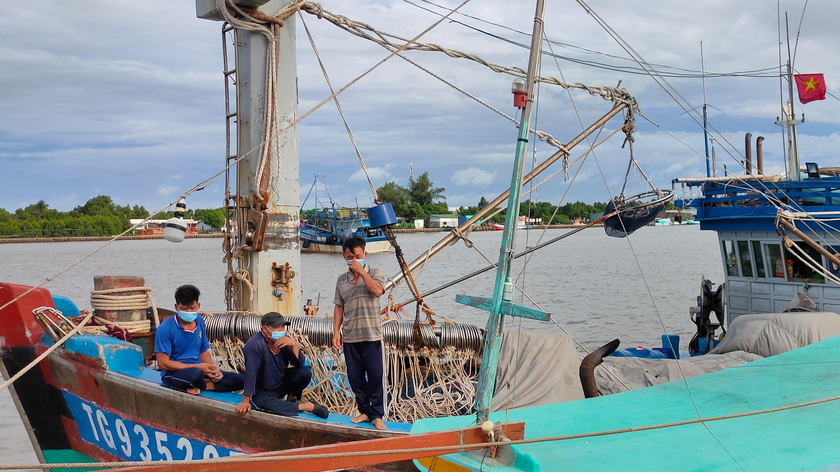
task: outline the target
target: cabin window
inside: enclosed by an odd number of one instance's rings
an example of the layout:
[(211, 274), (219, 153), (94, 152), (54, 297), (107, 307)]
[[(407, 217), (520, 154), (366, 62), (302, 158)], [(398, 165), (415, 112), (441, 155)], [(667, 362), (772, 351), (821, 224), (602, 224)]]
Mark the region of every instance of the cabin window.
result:
[(756, 273), (757, 277), (764, 278), (766, 277), (766, 270), (762, 253), (761, 248), (761, 243), (758, 241), (751, 241), (753, 257), (755, 262)]
[[(824, 276), (819, 272), (812, 269), (811, 267), (794, 255), (791, 249), (785, 248), (785, 256), (788, 275), (788, 279), (799, 282), (824, 283)], [(793, 242), (799, 249), (798, 253), (804, 252), (818, 264), (822, 259), (822, 255), (814, 248), (803, 242)]]
[(764, 244), (764, 253), (768, 262), (770, 277), (786, 279), (786, 267), (785, 262), (782, 256), (781, 246), (778, 244)]
[(738, 241), (737, 244), (738, 248), (738, 252), (740, 256), (741, 268), (741, 272), (744, 277), (752, 277), (753, 273), (752, 258), (750, 252), (749, 243), (746, 241)]
[(724, 261), (725, 267), (726, 265), (727, 275), (732, 276), (737, 276), (739, 275), (737, 262), (737, 258), (735, 250), (735, 246), (733, 241), (726, 240), (723, 241)]

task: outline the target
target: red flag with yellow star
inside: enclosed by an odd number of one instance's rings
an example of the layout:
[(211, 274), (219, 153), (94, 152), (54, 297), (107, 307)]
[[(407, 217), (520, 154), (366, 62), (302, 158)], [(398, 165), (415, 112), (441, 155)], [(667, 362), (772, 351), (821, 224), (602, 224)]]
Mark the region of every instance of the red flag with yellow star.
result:
[(803, 74), (799, 75), (794, 75), (796, 85), (797, 85), (800, 101), (804, 104), (818, 100), (824, 100), (826, 95), (826, 87), (824, 81), (823, 74)]

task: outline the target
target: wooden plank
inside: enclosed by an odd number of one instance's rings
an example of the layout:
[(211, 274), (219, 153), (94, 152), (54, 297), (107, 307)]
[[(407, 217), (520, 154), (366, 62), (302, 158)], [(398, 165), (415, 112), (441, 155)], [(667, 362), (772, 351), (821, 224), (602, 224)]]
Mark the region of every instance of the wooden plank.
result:
[[(456, 451), (445, 451), (437, 454), (424, 452), (392, 454), (386, 452), (367, 456), (239, 463), (198, 465), (185, 464), (109, 469), (114, 471), (191, 472), (236, 472), (246, 468), (250, 471), (274, 471), (280, 469), (301, 472), (313, 472), (329, 470), (337, 470), (418, 459), (451, 453)], [(391, 438), (387, 438), (310, 447), (272, 453), (256, 454), (265, 457), (282, 457), (302, 455), (366, 451), (385, 451), (401, 449), (424, 448), (462, 444), (468, 449), (470, 445), (480, 445), (488, 441), (488, 435), (479, 427), (466, 428)], [(502, 423), (502, 429), (506, 437), (512, 440), (524, 438), (524, 422)]]

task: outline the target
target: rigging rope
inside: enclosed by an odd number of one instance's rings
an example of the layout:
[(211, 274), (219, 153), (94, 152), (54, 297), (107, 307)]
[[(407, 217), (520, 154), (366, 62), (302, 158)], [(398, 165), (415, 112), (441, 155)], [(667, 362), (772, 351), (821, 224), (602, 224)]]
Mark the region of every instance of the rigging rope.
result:
[(92, 318), (93, 314), (92, 312), (87, 314), (83, 320), (68, 333), (57, 341), (40, 355), (22, 369), (16, 374), (6, 381), (0, 386), (0, 393), (10, 385), (38, 364), (51, 353), (61, 346), (72, 336), (82, 330), (83, 326)]

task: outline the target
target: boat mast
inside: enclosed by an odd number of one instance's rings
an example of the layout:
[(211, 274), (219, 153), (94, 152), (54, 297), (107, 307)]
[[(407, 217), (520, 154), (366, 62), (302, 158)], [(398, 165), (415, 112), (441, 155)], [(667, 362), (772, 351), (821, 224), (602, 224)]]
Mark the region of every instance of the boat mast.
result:
[(543, 20), (544, 0), (537, 0), (527, 75), (527, 95), (528, 99), (521, 116), (509, 196), (492, 300), (492, 307), (486, 328), (481, 368), (479, 373), (476, 406), (478, 423), (488, 420), (491, 400), (494, 392), (497, 365), (504, 322), (503, 302), (511, 303), (513, 291), (513, 284), (510, 275), (514, 251), (524, 167), (528, 141), (533, 100), (535, 79), (541, 55), (541, 40), (543, 32)]
[[(238, 162), (238, 194), (236, 204), (239, 236), (233, 252), (242, 249), (243, 259), (238, 266), (247, 270), (253, 290), (245, 283), (237, 304), (239, 310), (262, 313), (276, 311), (286, 315), (298, 315), (301, 311), (300, 297), (301, 291), (300, 276), (299, 226), (300, 196), (297, 127), (293, 126), (283, 133), (276, 142), (264, 138), (266, 132), (274, 123), (265, 123), (266, 94), (272, 91), (266, 75), (268, 47), (275, 47), (276, 61), (271, 67), (276, 70), (275, 129), (282, 129), (295, 121), (297, 114), (297, 87), (295, 37), (295, 16), (282, 20), (282, 27), (277, 23), (268, 23), (277, 36), (270, 46), (266, 35), (238, 28), (236, 101), (239, 105), (237, 156), (246, 156)], [(237, 6), (263, 18), (271, 17), (288, 4), (291, 0), (232, 0)], [(200, 18), (224, 22), (224, 17), (215, 0), (196, 0), (196, 14)], [(270, 146), (269, 172), (261, 172), (257, 168), (262, 146)]]
[(705, 79), (705, 72), (703, 48), (703, 42), (700, 40), (701, 64), (701, 72), (703, 91), (703, 120), (704, 138), (706, 162), (707, 177), (711, 177), (715, 175), (715, 170), (711, 164), (709, 148), (709, 136), (707, 126), (708, 126), (707, 111), (707, 103)]
[(794, 108), (794, 98), (793, 86), (794, 82), (793, 73), (793, 68), (791, 60), (790, 43), (788, 21), (787, 12), (785, 16), (788, 55), (787, 68), (788, 89), (789, 93), (787, 110), (783, 110), (784, 116), (784, 120), (777, 120), (775, 124), (788, 127), (788, 179), (792, 181), (800, 181), (800, 166), (798, 152), (798, 146), (796, 129), (796, 125), (800, 123), (804, 123), (804, 114), (802, 120), (797, 120)]

